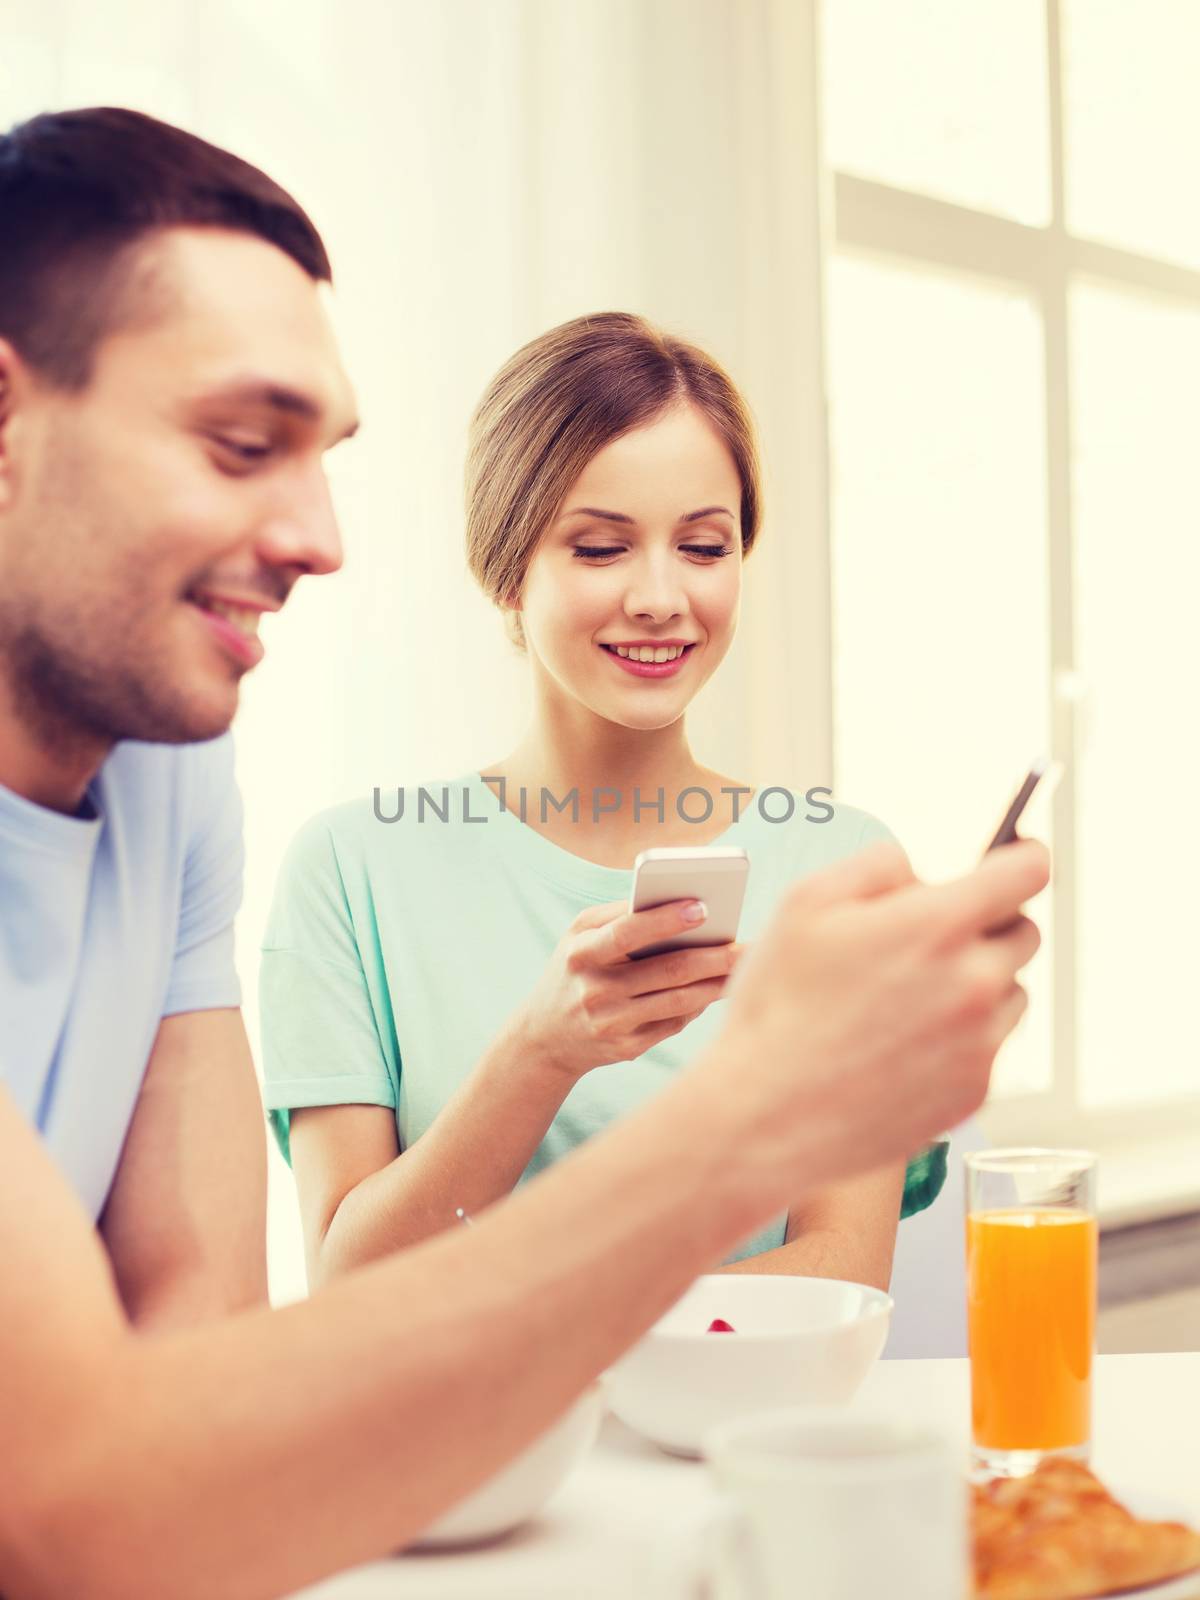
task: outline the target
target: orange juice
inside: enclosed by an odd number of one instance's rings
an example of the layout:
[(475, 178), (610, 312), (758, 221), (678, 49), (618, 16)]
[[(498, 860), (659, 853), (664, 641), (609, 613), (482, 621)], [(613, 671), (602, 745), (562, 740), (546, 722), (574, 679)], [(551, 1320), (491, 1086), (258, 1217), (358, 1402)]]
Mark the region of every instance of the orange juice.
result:
[(1091, 1378), (1096, 1303), (1097, 1227), (1095, 1217), (1070, 1208), (1034, 1207), (971, 1212), (967, 1220), (968, 1311), (974, 1441), (981, 1448), (1002, 1450), (1053, 1450), (1087, 1443), (1090, 1438)]

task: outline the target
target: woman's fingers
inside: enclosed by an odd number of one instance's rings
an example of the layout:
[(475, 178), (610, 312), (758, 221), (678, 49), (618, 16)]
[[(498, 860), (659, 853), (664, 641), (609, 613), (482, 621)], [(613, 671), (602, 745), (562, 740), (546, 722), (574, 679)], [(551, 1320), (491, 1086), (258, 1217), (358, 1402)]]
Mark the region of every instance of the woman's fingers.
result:
[(635, 1048), (629, 1052), (629, 1059), (633, 1059), (668, 1038), (678, 1035), (688, 1025), (703, 1013), (704, 1007), (678, 1017), (645, 1024), (633, 1031), (632, 1038)]
[(729, 976), (745, 946), (735, 943), (675, 951), (629, 963), (627, 968), (614, 973), (614, 980), (620, 984), (624, 992), (631, 997), (677, 988), (707, 979)]
[(583, 956), (602, 965), (614, 965), (624, 961), (638, 950), (654, 944), (678, 938), (681, 933), (702, 926), (707, 914), (703, 902), (692, 899), (672, 902), (653, 908), (623, 915), (607, 921), (581, 936), (580, 947)]
[(582, 931), (602, 926), (611, 922), (622, 915), (628, 915), (628, 903), (625, 899), (583, 908), (574, 919), (571, 925), (572, 931)]
[(698, 1014), (714, 1001), (720, 998), (725, 989), (727, 978), (708, 979), (642, 996), (629, 1002), (629, 1026), (632, 1031), (648, 1023), (654, 1023)]

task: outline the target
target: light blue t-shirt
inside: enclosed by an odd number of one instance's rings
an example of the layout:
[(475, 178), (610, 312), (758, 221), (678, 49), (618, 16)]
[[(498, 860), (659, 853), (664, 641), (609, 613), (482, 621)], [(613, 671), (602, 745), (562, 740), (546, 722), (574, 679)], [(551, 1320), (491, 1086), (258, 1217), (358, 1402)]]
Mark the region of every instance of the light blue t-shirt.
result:
[[(326, 810), (303, 827), (285, 858), (264, 943), (260, 973), (265, 1099), (285, 1156), (290, 1109), (350, 1102), (394, 1108), (401, 1149), (408, 1148), (430, 1125), (535, 984), (569, 924), (585, 906), (628, 898), (633, 873), (592, 863), (561, 848), (506, 809), (476, 773), (451, 782), (424, 785), (438, 808), (421, 808), (418, 788), (406, 788), (400, 819), (396, 790)], [(874, 817), (848, 807), (776, 791), (764, 790), (714, 844), (745, 846), (751, 865), (738, 938), (756, 940), (786, 884), (890, 834)], [(635, 1059), (590, 1070), (574, 1085), (523, 1176), (529, 1177), (655, 1094), (707, 1045), (720, 1029), (724, 1004), (719, 1001), (681, 1031)], [(737, 1252), (746, 1256), (784, 1243), (787, 1217), (782, 1217)], [(736, 1096), (737, 1063), (731, 1060), (729, 1093)]]
[(240, 799), (233, 779), (232, 740), (227, 735), (212, 743), (178, 746), (126, 742), (117, 746), (88, 788), (84, 816), (68, 816), (40, 807), (0, 786), (0, 1084), (35, 1128), (93, 1219), (99, 1218), (112, 1183), (159, 1022), (165, 1015), (241, 1004), (233, 957), (233, 918), (240, 899), (243, 861)]

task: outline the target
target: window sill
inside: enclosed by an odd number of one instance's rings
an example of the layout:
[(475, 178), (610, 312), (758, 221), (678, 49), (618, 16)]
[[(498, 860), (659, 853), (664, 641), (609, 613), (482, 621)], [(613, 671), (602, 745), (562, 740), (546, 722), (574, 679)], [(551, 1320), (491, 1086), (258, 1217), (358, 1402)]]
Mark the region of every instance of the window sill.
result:
[(1182, 1138), (1175, 1137), (1098, 1149), (1100, 1163), (1098, 1187), (1098, 1212), (1102, 1231), (1112, 1231), (1200, 1211), (1200, 1136)]

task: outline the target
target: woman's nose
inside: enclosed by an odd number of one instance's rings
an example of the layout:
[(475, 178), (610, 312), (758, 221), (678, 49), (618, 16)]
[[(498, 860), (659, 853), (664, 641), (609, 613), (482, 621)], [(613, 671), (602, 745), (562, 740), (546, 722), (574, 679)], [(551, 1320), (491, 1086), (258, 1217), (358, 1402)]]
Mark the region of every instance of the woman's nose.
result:
[(642, 570), (633, 575), (625, 599), (625, 611), (630, 617), (660, 623), (682, 614), (687, 608), (686, 594), (676, 575), (657, 564), (647, 564)]

